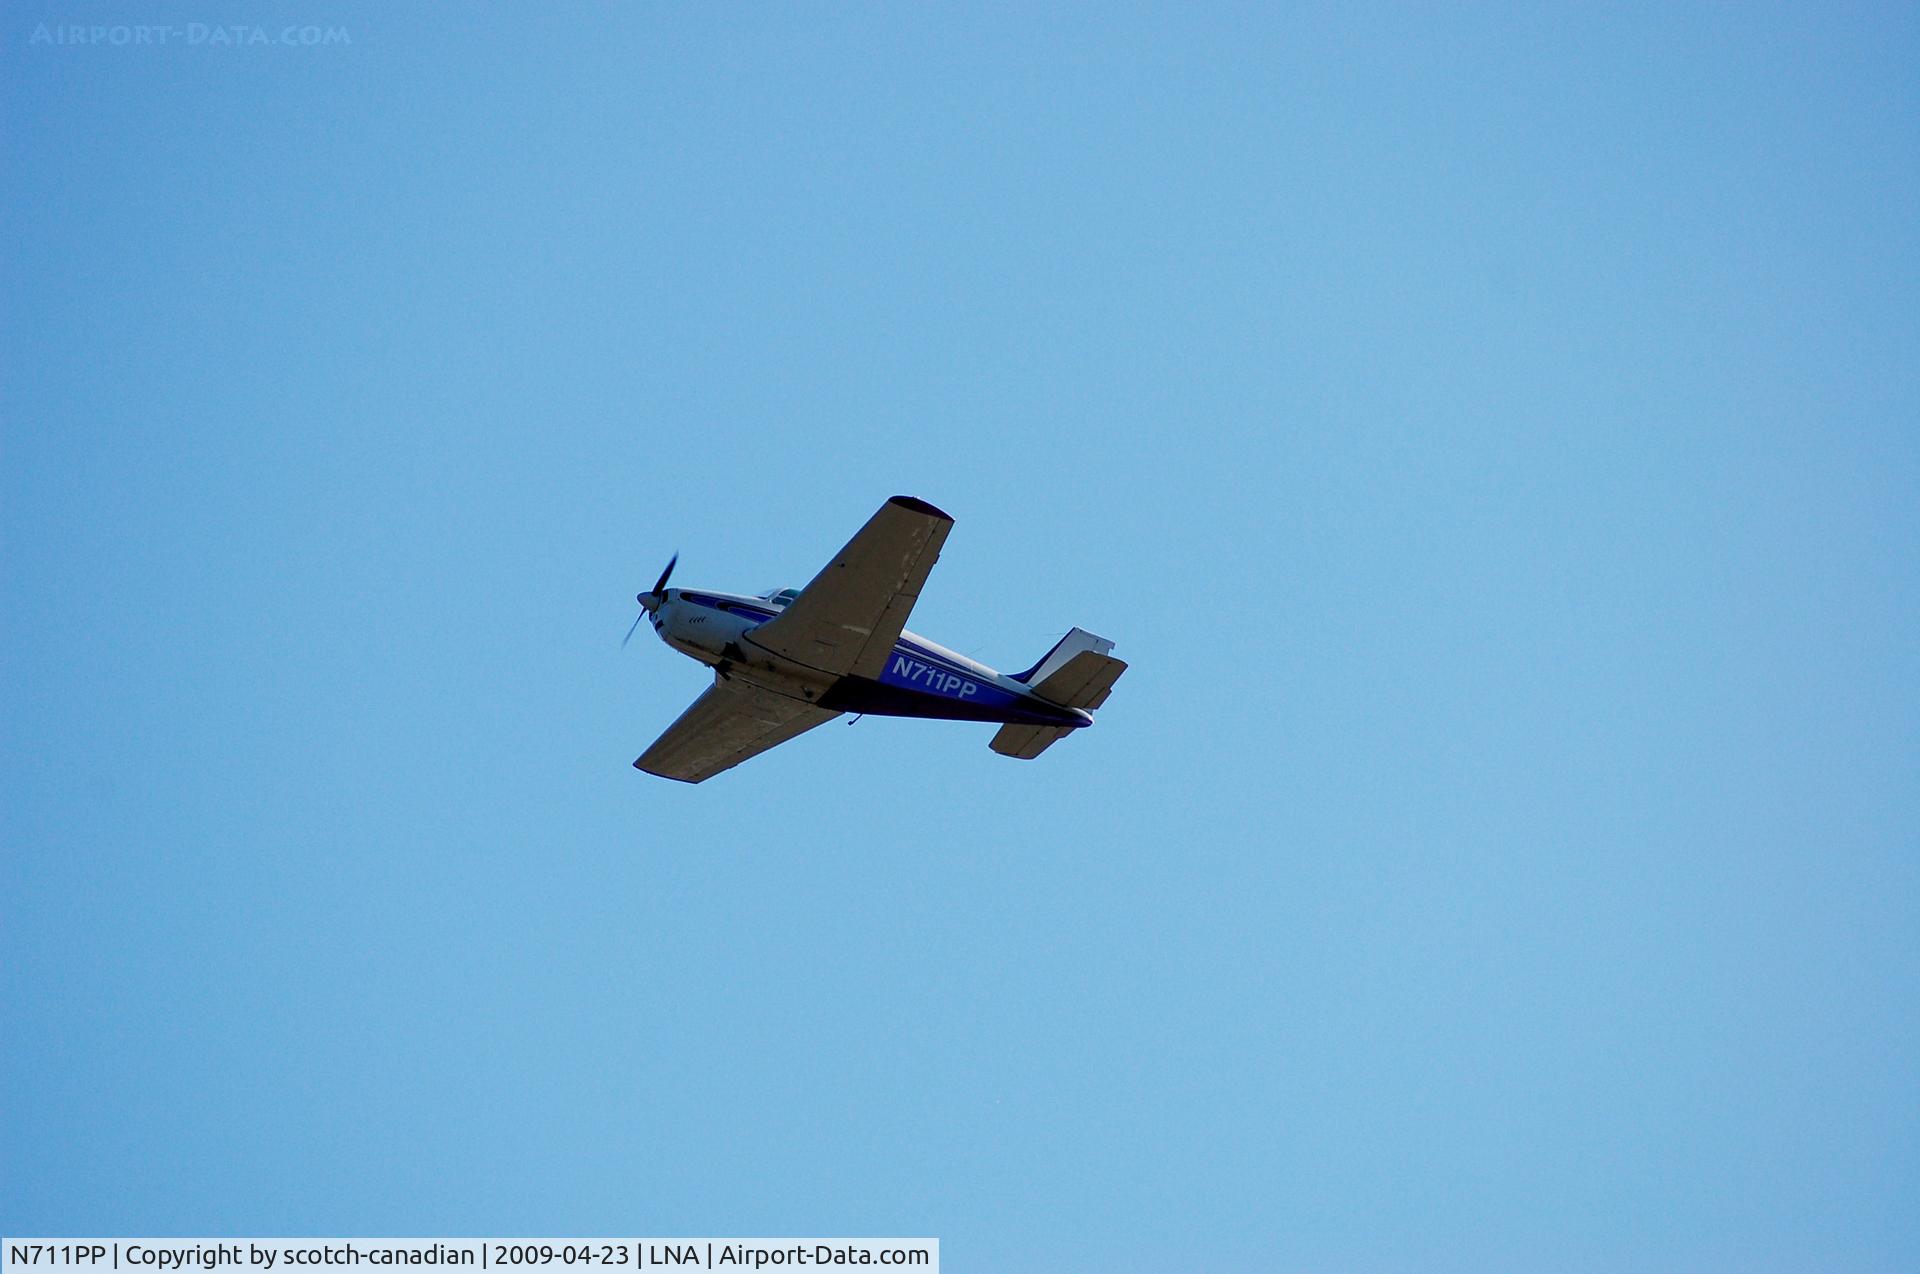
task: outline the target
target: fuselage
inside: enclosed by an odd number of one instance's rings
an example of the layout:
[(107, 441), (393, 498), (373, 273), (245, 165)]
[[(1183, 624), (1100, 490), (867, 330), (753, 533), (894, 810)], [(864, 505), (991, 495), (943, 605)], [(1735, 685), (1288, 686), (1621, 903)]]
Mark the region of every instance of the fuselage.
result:
[(753, 629), (777, 616), (793, 596), (793, 589), (767, 596), (750, 596), (691, 589), (668, 589), (650, 615), (655, 632), (671, 647), (714, 668), (721, 677), (737, 676), (826, 709), (856, 713), (1077, 727), (1092, 724), (1091, 714), (1042, 699), (1022, 682), (910, 632), (902, 632), (878, 677), (832, 676), (772, 653), (752, 640)]

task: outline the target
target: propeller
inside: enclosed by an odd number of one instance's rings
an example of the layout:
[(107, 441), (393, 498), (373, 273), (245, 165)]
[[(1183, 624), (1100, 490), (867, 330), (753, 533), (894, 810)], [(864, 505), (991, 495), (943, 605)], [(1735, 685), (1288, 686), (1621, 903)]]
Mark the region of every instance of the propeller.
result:
[(650, 592), (656, 599), (656, 606), (677, 563), (678, 555), (676, 551), (672, 556)]
[(677, 551), (670, 559), (651, 590), (637, 595), (636, 599), (642, 608), (642, 613), (637, 617), (622, 643), (623, 650), (646, 615), (656, 610), (664, 599), (664, 590), (677, 562), (678, 556)]

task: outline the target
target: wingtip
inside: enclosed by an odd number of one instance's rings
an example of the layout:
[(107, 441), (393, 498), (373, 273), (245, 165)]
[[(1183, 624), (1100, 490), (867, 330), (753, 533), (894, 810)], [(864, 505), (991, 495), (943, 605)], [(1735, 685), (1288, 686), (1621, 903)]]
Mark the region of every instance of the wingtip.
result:
[(912, 496), (898, 495), (890, 499), (888, 503), (900, 506), (915, 512), (943, 519), (950, 522), (954, 520), (950, 515), (928, 502)]
[(633, 768), (645, 774), (689, 785), (694, 785), (704, 780), (698, 778), (690, 778), (650, 768), (643, 763), (647, 759), (643, 756), (633, 761)]

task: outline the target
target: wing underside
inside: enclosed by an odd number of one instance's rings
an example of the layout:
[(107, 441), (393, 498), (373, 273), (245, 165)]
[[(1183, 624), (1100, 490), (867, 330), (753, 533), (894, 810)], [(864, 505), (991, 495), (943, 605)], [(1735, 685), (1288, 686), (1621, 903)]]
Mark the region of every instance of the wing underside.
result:
[(930, 504), (909, 496), (890, 499), (781, 614), (753, 631), (748, 640), (778, 655), (832, 676), (878, 677), (897, 641), (951, 527), (953, 519)]
[(841, 715), (736, 679), (716, 680), (714, 685), (701, 695), (634, 763), (635, 768), (663, 777), (696, 784)]

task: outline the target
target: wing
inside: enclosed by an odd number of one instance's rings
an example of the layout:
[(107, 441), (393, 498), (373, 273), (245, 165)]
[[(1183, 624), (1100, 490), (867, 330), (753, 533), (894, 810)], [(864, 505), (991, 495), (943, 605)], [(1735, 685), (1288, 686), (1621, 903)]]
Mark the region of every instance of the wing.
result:
[(952, 518), (934, 506), (912, 497), (898, 496), (889, 500), (780, 615), (751, 631), (747, 639), (785, 658), (830, 674), (876, 678), (881, 673), (952, 525)]
[(840, 715), (743, 682), (716, 678), (715, 684), (700, 696), (634, 763), (635, 767), (658, 776), (696, 784)]

